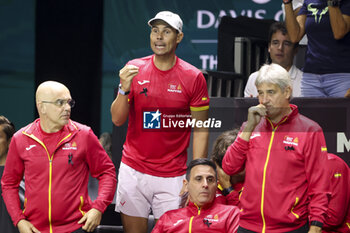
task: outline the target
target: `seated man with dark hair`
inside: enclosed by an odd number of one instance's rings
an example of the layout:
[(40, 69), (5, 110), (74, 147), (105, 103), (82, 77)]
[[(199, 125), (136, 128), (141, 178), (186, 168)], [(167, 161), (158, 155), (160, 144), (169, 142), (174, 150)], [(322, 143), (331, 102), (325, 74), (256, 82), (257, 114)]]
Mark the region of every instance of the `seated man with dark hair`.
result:
[(239, 206), (239, 194), (241, 193), (245, 176), (245, 170), (237, 174), (230, 176), (225, 173), (222, 168), (222, 161), (227, 149), (234, 141), (238, 135), (239, 129), (229, 130), (224, 132), (218, 136), (214, 143), (212, 152), (211, 159), (216, 165), (216, 168), (218, 176), (218, 186), (217, 193), (216, 197), (218, 202), (223, 204)]
[(236, 232), (238, 227), (239, 217), (239, 209), (235, 206), (224, 205), (220, 204), (215, 201), (215, 195), (217, 187), (216, 170), (216, 165), (208, 159), (200, 159), (192, 160), (187, 169), (186, 179), (184, 183), (189, 194), (190, 201), (188, 206), (184, 208), (169, 211), (162, 215), (156, 225), (152, 232), (154, 233), (173, 232), (181, 233), (182, 232), (199, 232), (203, 233), (230, 232)]

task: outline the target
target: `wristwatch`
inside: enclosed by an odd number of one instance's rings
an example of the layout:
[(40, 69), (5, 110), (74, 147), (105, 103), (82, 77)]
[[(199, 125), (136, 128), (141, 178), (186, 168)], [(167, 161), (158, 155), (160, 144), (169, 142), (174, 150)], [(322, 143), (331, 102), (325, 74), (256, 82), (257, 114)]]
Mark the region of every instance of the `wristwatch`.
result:
[(334, 6), (339, 6), (340, 2), (340, 0), (328, 0), (327, 2), (328, 6), (331, 6), (336, 7)]
[(227, 188), (224, 188), (222, 191), (222, 193), (225, 197), (226, 196), (234, 190), (235, 189), (231, 186)]
[(122, 95), (127, 95), (131, 92), (130, 91), (126, 91), (126, 92), (122, 90), (122, 86), (120, 83), (119, 86), (118, 92)]
[(310, 225), (316, 226), (322, 228), (323, 227), (323, 223), (318, 221), (311, 221)]

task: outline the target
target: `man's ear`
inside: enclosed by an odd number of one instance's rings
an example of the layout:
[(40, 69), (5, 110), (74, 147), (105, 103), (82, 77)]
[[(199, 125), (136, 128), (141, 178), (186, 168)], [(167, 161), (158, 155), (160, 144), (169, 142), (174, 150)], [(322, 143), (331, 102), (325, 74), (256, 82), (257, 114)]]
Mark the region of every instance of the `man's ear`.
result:
[(188, 192), (188, 183), (187, 179), (184, 179), (183, 182), (184, 192)]
[(180, 42), (181, 42), (184, 36), (183, 32), (179, 32), (177, 35), (176, 41), (178, 45)]
[(291, 99), (292, 93), (292, 88), (289, 86), (285, 88), (285, 95), (286, 99)]

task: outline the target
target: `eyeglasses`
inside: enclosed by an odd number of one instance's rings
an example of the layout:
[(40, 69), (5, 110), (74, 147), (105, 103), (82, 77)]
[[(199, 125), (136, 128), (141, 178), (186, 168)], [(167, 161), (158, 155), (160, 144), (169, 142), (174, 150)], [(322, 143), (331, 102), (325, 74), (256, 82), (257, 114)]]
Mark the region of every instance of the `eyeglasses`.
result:
[(71, 99), (58, 99), (55, 101), (40, 101), (43, 103), (50, 103), (56, 105), (56, 106), (61, 107), (67, 104), (68, 102), (68, 104), (72, 109), (75, 105), (75, 100)]

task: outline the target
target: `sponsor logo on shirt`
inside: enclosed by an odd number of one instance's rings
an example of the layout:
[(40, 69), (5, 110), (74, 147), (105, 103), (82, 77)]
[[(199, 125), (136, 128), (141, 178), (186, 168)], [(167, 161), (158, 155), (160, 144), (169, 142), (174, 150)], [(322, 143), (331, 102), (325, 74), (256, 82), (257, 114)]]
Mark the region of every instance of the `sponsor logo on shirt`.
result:
[[(317, 4), (313, 3), (309, 3), (311, 4), (308, 4), (307, 8), (310, 13), (311, 11), (311, 15), (315, 17), (315, 23), (320, 23), (321, 20), (323, 15), (325, 15), (328, 11), (328, 6), (323, 9), (319, 9), (316, 7), (312, 7)], [(318, 15), (319, 17), (317, 20)]]
[(141, 82), (142, 81), (138, 81), (139, 86), (140, 85), (143, 85), (147, 83), (151, 83), (150, 82), (149, 80), (144, 80)]
[(27, 152), (28, 151), (37, 146), (35, 145), (29, 145), (31, 146), (26, 147)]
[(177, 93), (182, 93), (182, 88), (180, 84), (179, 85), (175, 84), (168, 84), (168, 90), (167, 90), (168, 92)]
[(259, 133), (252, 133), (252, 136), (251, 134), (250, 139), (252, 139), (256, 137), (260, 137), (262, 135)]
[(208, 229), (213, 222), (218, 222), (219, 220), (218, 214), (217, 214), (213, 217), (212, 215), (208, 215), (203, 219), (203, 223), (208, 226)]
[(65, 143), (63, 147), (62, 146), (62, 150), (77, 150), (77, 147), (76, 142), (72, 142), (74, 143)]
[(175, 223), (172, 225), (175, 226), (182, 222), (183, 221), (185, 220), (181, 219), (179, 220)]
[(294, 138), (289, 136), (285, 136), (283, 142), (285, 144), (289, 145), (298, 146), (299, 139), (297, 138), (299, 137)]

